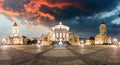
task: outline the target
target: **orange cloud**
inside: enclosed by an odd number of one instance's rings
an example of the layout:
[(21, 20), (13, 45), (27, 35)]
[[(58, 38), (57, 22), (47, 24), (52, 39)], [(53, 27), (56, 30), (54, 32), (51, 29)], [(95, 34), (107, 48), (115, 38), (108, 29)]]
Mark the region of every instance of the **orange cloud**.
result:
[[(30, 0), (30, 3), (24, 5), (26, 12), (31, 14), (31, 17), (34, 16), (32, 17), (37, 16), (44, 17), (44, 19), (49, 18), (51, 20), (55, 20), (55, 17), (51, 14), (40, 11), (40, 9), (42, 6), (43, 5), (44, 5), (50, 8), (57, 8), (62, 9), (68, 6), (75, 6), (77, 8), (82, 9), (81, 5), (78, 3), (73, 3), (65, 1), (58, 2), (52, 3), (52, 0)], [(57, 12), (53, 10), (55, 13)]]
[[(34, 23), (31, 24), (39, 24), (37, 25), (43, 24), (41, 22), (43, 19), (46, 20), (48, 19), (52, 21), (55, 21), (55, 17), (54, 14), (50, 14), (48, 11), (46, 12), (40, 10), (44, 4), (46, 6), (49, 8), (52, 8), (53, 9), (53, 13), (58, 13), (56, 12), (60, 13), (58, 11), (53, 8), (58, 8), (62, 10), (63, 9), (69, 6), (73, 6), (78, 8), (81, 9), (82, 8), (80, 4), (79, 3), (75, 3), (66, 1), (58, 0), (61, 2), (55, 1), (57, 2), (52, 2), (55, 0), (30, 0), (30, 2), (28, 2), (25, 0), (23, 1), (28, 3), (23, 4), (21, 4), (25, 6), (23, 8), (19, 8), (23, 10), (21, 12), (19, 11), (14, 10), (17, 8), (11, 8), (13, 7), (9, 8), (10, 7), (3, 8), (3, 7), (5, 4), (2, 4), (6, 1), (4, 0), (0, 0), (0, 16), (6, 14), (4, 15), (8, 15), (10, 19), (15, 18), (13, 17), (18, 17), (22, 19), (22, 18), (26, 20), (30, 20)], [(7, 6), (9, 6), (9, 4), (14, 3), (14, 0), (11, 1), (13, 2), (10, 2), (6, 3)], [(19, 5), (22, 5), (20, 4), (13, 4), (16, 5), (19, 7)], [(20, 1), (20, 2), (24, 2), (22, 1), (24, 0)]]
[(6, 14), (10, 16), (19, 16), (19, 13), (15, 12), (14, 12), (8, 8), (9, 9), (4, 9), (3, 6), (4, 0), (0, 0), (0, 14)]
[(49, 2), (48, 4), (46, 0), (30, 0), (32, 1), (28, 4), (24, 6), (27, 13), (31, 13), (33, 17), (34, 16), (40, 16), (45, 18), (49, 18), (50, 20), (54, 20), (56, 18), (54, 16), (48, 13), (41, 12), (39, 9), (43, 4), (45, 5), (49, 5)]

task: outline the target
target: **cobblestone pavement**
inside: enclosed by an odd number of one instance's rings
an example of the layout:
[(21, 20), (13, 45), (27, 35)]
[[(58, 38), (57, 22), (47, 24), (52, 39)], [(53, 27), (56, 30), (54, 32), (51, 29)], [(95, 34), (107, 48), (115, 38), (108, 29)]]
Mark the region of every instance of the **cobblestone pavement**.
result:
[(108, 45), (104, 46), (106, 45), (94, 45), (88, 46), (84, 45), (76, 46), (58, 47), (50, 46), (31, 45), (16, 45), (12, 46), (1, 46), (0, 49), (0, 65), (120, 65), (120, 46)]

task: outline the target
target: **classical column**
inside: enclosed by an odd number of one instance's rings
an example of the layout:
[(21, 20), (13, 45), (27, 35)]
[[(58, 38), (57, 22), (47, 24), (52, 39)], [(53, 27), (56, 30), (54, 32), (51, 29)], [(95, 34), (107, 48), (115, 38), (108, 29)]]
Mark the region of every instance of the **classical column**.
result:
[(54, 35), (52, 39), (55, 41), (55, 32), (52, 34)]
[(67, 33), (67, 42), (69, 37), (68, 35), (68, 31)]
[(65, 40), (65, 31), (63, 36), (64, 38), (64, 42)]
[(65, 40), (63, 38), (65, 37), (63, 36), (64, 34), (62, 31), (62, 37), (63, 41)]
[(57, 35), (55, 31), (55, 42), (56, 40)]
[(67, 41), (67, 33), (65, 33), (65, 41)]
[(59, 33), (57, 33), (57, 42), (59, 39)]

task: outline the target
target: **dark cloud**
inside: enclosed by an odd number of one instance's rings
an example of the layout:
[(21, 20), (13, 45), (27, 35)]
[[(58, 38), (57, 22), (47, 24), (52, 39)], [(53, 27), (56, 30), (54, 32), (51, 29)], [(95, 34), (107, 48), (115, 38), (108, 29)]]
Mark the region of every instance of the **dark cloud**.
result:
[(120, 14), (118, 14), (118, 17), (120, 17)]
[[(71, 0), (4, 0), (3, 4), (2, 9), (4, 9), (2, 13), (3, 13), (10, 19), (12, 19), (8, 17), (14, 14), (14, 17), (19, 18), (21, 20), (27, 19), (30, 23), (32, 20), (33, 24), (38, 25), (42, 23), (43, 24), (47, 25), (52, 26), (58, 22), (55, 22), (56, 21), (61, 21), (65, 24), (71, 27), (71, 31), (78, 33), (83, 33), (87, 32), (86, 34), (86, 36), (90, 36), (92, 34), (88, 35), (87, 34), (88, 33), (93, 33), (92, 36), (93, 36), (99, 32), (99, 25), (102, 20), (103, 19), (95, 18), (93, 16), (99, 14), (97, 13), (108, 12), (112, 10), (116, 8), (114, 7), (117, 6), (119, 2), (119, 0), (73, 0), (75, 1)], [(117, 25), (112, 25), (111, 21), (115, 18), (113, 17), (109, 17), (104, 19), (107, 25), (108, 29), (111, 32), (108, 34), (114, 35), (114, 33), (118, 34), (119, 31), (117, 30), (116, 31), (112, 29), (113, 27), (117, 29), (119, 28)], [(14, 12), (18, 14), (16, 16), (14, 13)], [(88, 17), (93, 17), (89, 19)], [(54, 22), (50, 22), (53, 21), (55, 21)], [(118, 17), (120, 16), (119, 14)]]
[[(40, 4), (37, 5), (39, 6), (34, 7), (35, 4), (36, 6), (37, 2), (37, 0), (33, 1), (35, 0), (5, 0), (4, 3), (3, 7), (6, 9), (9, 9), (16, 12), (22, 12), (21, 16), (22, 15), (24, 14), (25, 17), (26, 13), (28, 14), (28, 12), (26, 12), (25, 7), (25, 5), (30, 5), (33, 9), (33, 10), (38, 7), (39, 11), (32, 13), (30, 14), (35, 14), (35, 13), (37, 14), (38, 12), (47, 13), (48, 16), (43, 16), (42, 17), (42, 13), (40, 16), (38, 15), (33, 17), (33, 19), (41, 16), (40, 20), (41, 19), (43, 20), (46, 18), (44, 17), (49, 17), (45, 19), (50, 19), (51, 16), (55, 17), (55, 20), (59, 21), (60, 20), (65, 21), (63, 20), (68, 20), (75, 17), (76, 16), (85, 16), (85, 17), (94, 15), (101, 12), (108, 11), (109, 11), (114, 8), (115, 5), (116, 7), (118, 0), (73, 0), (75, 1), (71, 0), (45, 0), (39, 1), (38, 3), (40, 2)], [(36, 1), (36, 3), (32, 3), (34, 2)], [(29, 4), (30, 3), (32, 4)]]

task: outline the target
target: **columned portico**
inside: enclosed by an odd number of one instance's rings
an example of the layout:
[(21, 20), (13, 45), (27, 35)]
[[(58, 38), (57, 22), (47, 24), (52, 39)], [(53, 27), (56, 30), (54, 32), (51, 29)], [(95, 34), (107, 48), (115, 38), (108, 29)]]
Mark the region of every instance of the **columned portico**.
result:
[(69, 41), (69, 35), (68, 34), (70, 33), (54, 33), (54, 35), (53, 35), (55, 38), (54, 37), (55, 41), (59, 41), (59, 39), (62, 39), (62, 41)]
[(53, 34), (52, 39), (55, 41), (59, 41), (61, 38), (63, 42), (64, 41), (69, 41), (69, 27), (62, 24), (62, 22), (60, 22), (59, 25), (57, 25), (53, 27), (52, 28)]
[[(62, 24), (62, 22), (59, 23), (59, 24), (52, 27), (50, 32), (48, 34), (41, 36), (41, 40), (42, 40), (41, 44), (44, 45), (50, 45), (59, 44), (60, 40), (62, 40), (60, 41), (64, 43), (63, 44), (67, 45), (71, 44), (69, 45), (80, 45), (80, 42), (79, 35), (77, 35), (69, 31), (70, 27)], [(47, 37), (47, 41), (46, 39)], [(60, 42), (60, 44), (61, 44), (61, 43)]]

